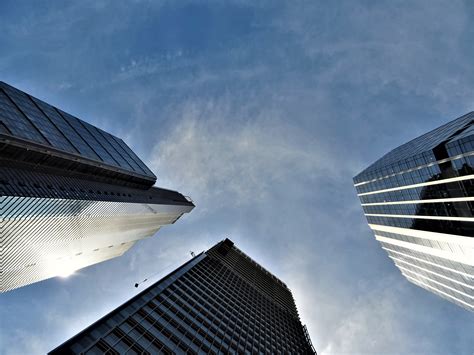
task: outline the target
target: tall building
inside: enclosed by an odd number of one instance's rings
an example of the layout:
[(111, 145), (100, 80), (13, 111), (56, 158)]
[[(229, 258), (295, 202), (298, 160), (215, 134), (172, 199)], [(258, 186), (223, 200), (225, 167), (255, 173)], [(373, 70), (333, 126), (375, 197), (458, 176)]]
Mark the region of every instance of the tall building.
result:
[(369, 225), (382, 247), (407, 279), (411, 282), (448, 300), (471, 311), (474, 311), (474, 111), (413, 140), (391, 151), (359, 174), (353, 180)]
[(226, 239), (205, 252), (200, 254), (105, 316), (54, 350), (49, 354), (176, 354), (316, 354), (306, 329), (301, 323), (291, 292), (285, 284), (234, 246), (232, 241)]
[(191, 211), (193, 203), (178, 192), (153, 187), (156, 177), (149, 169), (122, 140), (65, 112), (0, 81), (0, 292), (9, 290), (55, 276), (67, 274), (77, 269), (121, 255), (137, 241), (154, 234), (161, 226), (175, 222), (182, 214)]

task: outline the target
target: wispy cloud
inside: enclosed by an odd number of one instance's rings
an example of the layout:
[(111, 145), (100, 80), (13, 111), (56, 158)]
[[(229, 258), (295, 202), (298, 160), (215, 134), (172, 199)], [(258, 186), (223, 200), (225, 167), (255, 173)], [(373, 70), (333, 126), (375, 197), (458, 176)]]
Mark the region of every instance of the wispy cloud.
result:
[(374, 240), (363, 217), (351, 182), (352, 176), (386, 151), (472, 108), (474, 91), (472, 6), (463, 1), (386, 1), (371, 5), (347, 0), (335, 3), (300, 1), (289, 3), (234, 1), (224, 5), (217, 2), (137, 2), (88, 1), (58, 6), (57, 2), (24, 8), (9, 5), (0, 15), (2, 55), (0, 62), (2, 78), (124, 138), (150, 164), (158, 177), (158, 184), (191, 195), (198, 207), (188, 216), (138, 244), (123, 257), (83, 270), (68, 281), (50, 280), (3, 297), (0, 320), (2, 345), (20, 353), (44, 353), (134, 294), (133, 284), (174, 262), (176, 266), (189, 258), (189, 251), (201, 251), (228, 235), (240, 248), (284, 280), (294, 292), (302, 320), (308, 324), (313, 341), (320, 353), (470, 353), (473, 348), (470, 329), (472, 315), (406, 282)]
[(303, 189), (302, 180), (311, 181), (322, 175), (330, 175), (337, 177), (341, 173), (331, 162), (331, 152), (313, 137), (292, 124), (292, 120), (282, 118), (280, 112), (263, 109), (251, 118), (241, 116), (249, 113), (242, 106), (238, 111), (231, 103), (231, 97), (218, 102), (210, 101), (185, 105), (180, 112), (176, 112), (176, 124), (166, 139), (158, 143), (153, 150), (152, 168), (160, 173), (160, 184), (188, 191), (202, 208), (211, 203), (226, 204), (230, 200), (234, 204), (252, 204), (256, 200), (263, 200), (273, 193), (276, 186), (284, 187), (289, 180), (293, 180), (292, 186), (299, 186)]

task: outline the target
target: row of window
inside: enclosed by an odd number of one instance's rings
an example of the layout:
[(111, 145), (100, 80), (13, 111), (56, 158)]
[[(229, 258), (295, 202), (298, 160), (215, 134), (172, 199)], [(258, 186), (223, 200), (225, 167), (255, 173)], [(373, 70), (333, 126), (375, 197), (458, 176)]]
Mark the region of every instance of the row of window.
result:
[(420, 166), (429, 164), (437, 160), (433, 153), (432, 149), (444, 142), (455, 133), (464, 128), (468, 128), (472, 123), (472, 115), (467, 115), (454, 120), (394, 149), (385, 155), (354, 178), (355, 183), (363, 182), (372, 180), (382, 176), (387, 176), (401, 171), (405, 171)]
[(471, 278), (462, 273), (458, 272), (442, 267), (439, 265), (435, 265), (425, 260), (404, 255), (390, 250), (386, 250), (389, 256), (393, 258), (395, 262), (401, 265), (407, 265), (407, 263), (414, 266), (418, 268), (423, 268), (437, 273), (466, 284), (473, 284), (474, 278), (474, 274)]
[(450, 243), (438, 240), (434, 240), (422, 238), (417, 238), (410, 236), (382, 231), (375, 230), (374, 232), (376, 235), (393, 239), (415, 244), (432, 248), (449, 252), (454, 254), (458, 254), (460, 255), (464, 254), (468, 254), (469, 248), (454, 243)]
[(402, 228), (409, 228), (440, 233), (451, 234), (462, 236), (472, 237), (474, 234), (474, 222), (457, 221), (447, 220), (439, 220), (416, 218), (385, 217), (376, 216), (366, 216), (367, 220), (369, 224), (374, 224), (390, 226)]
[(466, 303), (459, 301), (456, 296), (451, 297), (450, 295), (445, 292), (440, 290), (435, 286), (429, 285), (429, 283), (425, 281), (424, 281), (420, 278), (415, 278), (407, 277), (408, 280), (414, 284), (431, 292), (457, 305), (470, 311), (474, 311), (474, 308), (471, 302), (471, 306), (466, 305)]
[(474, 275), (474, 266), (472, 266), (454, 261), (429, 254), (416, 251), (396, 245), (391, 244), (383, 242), (380, 242), (383, 248), (388, 251), (393, 250), (397, 255), (401, 255), (399, 253), (430, 262), (431, 263), (438, 265), (470, 275)]
[(445, 202), (433, 203), (411, 204), (376, 205), (368, 206), (363, 206), (363, 209), (366, 214), (389, 214), (408, 215), (431, 216), (467, 217), (474, 217), (474, 202), (470, 201), (465, 201), (461, 202)]
[(461, 299), (467, 302), (474, 302), (474, 289), (465, 286), (459, 283), (452, 281), (440, 276), (430, 272), (412, 267), (404, 264), (395, 262), (398, 267), (406, 273), (407, 273), (411, 276), (416, 275), (414, 274), (420, 275), (426, 280), (432, 280), (433, 282), (438, 284), (438, 288), (444, 289), (443, 291), (451, 294), (456, 297)]
[(436, 185), (419, 187), (378, 193), (368, 195), (360, 196), (361, 203), (379, 203), (384, 202), (407, 201), (455, 198), (464, 197), (474, 197), (474, 179), (470, 179), (456, 182), (438, 184)]
[(460, 154), (464, 152), (474, 151), (474, 128), (473, 130), (474, 125), (471, 125), (470, 131), (465, 133), (469, 134), (469, 135), (455, 141), (451, 142), (447, 145), (447, 149), (448, 153), (450, 156), (454, 156)]
[(391, 188), (405, 186), (427, 182), (435, 181), (444, 179), (470, 175), (474, 173), (474, 152), (469, 152), (470, 156), (466, 156), (452, 161), (436, 164), (411, 171), (398, 173), (389, 177), (365, 184), (356, 186), (356, 189), (358, 194)]
[[(434, 281), (419, 275), (409, 272), (403, 271), (402, 273), (407, 276), (420, 282), (420, 286), (426, 288), (422, 285), (425, 284), (431, 287), (430, 292), (433, 289), (438, 290), (443, 293), (450, 295), (456, 299), (460, 300), (474, 307), (474, 303), (473, 299), (460, 293), (453, 290)], [(454, 300), (450, 298), (448, 299), (453, 302)], [(464, 304), (463, 307), (467, 307)]]
[(2, 177), (0, 180), (0, 189), (3, 188), (5, 194), (20, 196), (27, 194), (32, 197), (39, 197), (65, 199), (94, 200), (133, 202), (146, 202), (153, 199), (153, 196), (145, 191), (135, 190), (123, 188), (121, 192), (119, 186), (115, 191), (106, 188), (114, 188), (114, 185), (90, 182), (82, 180), (37, 173), (28, 172), (21, 169), (13, 170), (6, 168), (2, 172)]

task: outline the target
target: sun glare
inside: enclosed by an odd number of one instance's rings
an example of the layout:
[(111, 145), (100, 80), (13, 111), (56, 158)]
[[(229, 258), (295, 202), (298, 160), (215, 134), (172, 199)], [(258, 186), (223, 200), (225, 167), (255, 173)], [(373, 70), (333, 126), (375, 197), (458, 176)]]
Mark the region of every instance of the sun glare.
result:
[(70, 276), (74, 273), (74, 270), (70, 269), (66, 269), (66, 268), (58, 272), (57, 276), (62, 278), (66, 278)]

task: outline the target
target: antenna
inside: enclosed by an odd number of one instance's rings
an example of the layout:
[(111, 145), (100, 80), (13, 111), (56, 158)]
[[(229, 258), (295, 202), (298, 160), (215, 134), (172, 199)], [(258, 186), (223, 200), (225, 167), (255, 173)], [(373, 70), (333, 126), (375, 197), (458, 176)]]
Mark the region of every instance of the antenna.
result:
[(195, 253), (192, 251), (190, 251), (191, 256), (194, 257), (195, 257)]

